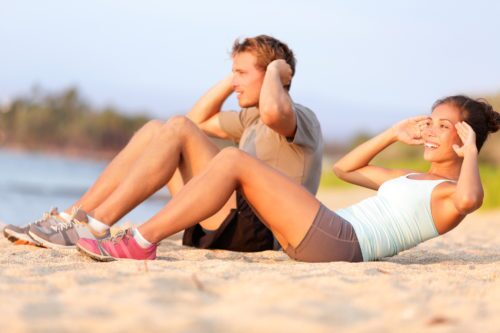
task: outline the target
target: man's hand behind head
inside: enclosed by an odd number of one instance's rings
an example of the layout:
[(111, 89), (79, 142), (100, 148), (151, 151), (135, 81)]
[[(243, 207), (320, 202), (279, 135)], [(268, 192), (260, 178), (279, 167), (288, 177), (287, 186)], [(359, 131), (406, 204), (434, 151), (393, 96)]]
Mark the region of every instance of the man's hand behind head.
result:
[(267, 66), (267, 70), (276, 70), (280, 77), (283, 86), (289, 86), (291, 82), (292, 76), (292, 70), (291, 66), (284, 60), (282, 59), (278, 59), (273, 61)]

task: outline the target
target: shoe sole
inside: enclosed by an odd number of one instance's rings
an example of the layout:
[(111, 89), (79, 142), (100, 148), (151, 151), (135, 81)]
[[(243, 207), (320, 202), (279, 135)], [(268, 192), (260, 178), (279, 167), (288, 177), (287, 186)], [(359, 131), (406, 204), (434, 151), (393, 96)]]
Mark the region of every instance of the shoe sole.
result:
[(82, 253), (83, 255), (87, 256), (96, 261), (102, 262), (123, 261), (135, 262), (142, 261), (153, 261), (157, 259), (144, 259), (122, 258), (117, 258), (109, 256), (100, 255), (96, 254), (77, 244), (76, 246), (78, 251)]
[(27, 234), (23, 233), (19, 233), (9, 229), (4, 229), (3, 233), (5, 237), (6, 238), (13, 243), (15, 243), (19, 241), (28, 243), (29, 244), (33, 244), (33, 245), (41, 247), (42, 245)]
[(109, 256), (105, 256), (98, 254), (92, 252), (81, 246), (77, 245), (76, 247), (78, 251), (82, 253), (82, 254), (91, 258), (94, 260), (102, 262), (107, 262), (116, 261), (117, 259), (113, 257)]
[(43, 246), (52, 249), (56, 249), (67, 250), (76, 249), (76, 245), (63, 245), (52, 243), (38, 236), (30, 231), (29, 230), (28, 235), (32, 238), (37, 242), (38, 242)]

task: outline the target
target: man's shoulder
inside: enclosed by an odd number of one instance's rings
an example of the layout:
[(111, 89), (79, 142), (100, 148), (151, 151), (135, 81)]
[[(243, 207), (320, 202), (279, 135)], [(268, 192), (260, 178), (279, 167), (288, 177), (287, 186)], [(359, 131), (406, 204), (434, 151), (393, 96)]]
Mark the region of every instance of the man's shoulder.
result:
[(254, 106), (255, 107), (241, 108), (240, 111), (240, 115), (241, 117), (250, 118), (258, 118), (259, 116), (259, 110), (258, 108)]
[(299, 103), (293, 102), (294, 107), (297, 109), (302, 110), (300, 111), (305, 111), (314, 113), (311, 109)]
[(260, 117), (259, 110), (255, 107), (250, 107), (246, 108), (241, 108), (239, 112), (237, 112), (237, 113), (239, 120), (244, 128), (247, 128), (258, 121)]
[(294, 108), (294, 111), (301, 114), (307, 118), (311, 121), (319, 124), (319, 122), (315, 113), (309, 108), (303, 105), (294, 102), (293, 104)]
[(257, 112), (259, 111), (257, 106), (252, 106), (250, 107), (242, 108), (241, 107), (240, 112), (251, 112), (249, 113)]

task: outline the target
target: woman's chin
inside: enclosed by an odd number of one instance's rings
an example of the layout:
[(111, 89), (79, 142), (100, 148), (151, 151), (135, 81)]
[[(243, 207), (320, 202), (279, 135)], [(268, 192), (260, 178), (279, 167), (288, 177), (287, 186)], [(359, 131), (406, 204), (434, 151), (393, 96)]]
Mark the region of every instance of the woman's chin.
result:
[(439, 152), (430, 150), (428, 151), (424, 151), (423, 158), (425, 161), (430, 162), (436, 162), (441, 161), (443, 156)]
[(424, 151), (423, 156), (423, 158), (425, 161), (432, 162), (435, 158), (431, 152)]
[(423, 159), (428, 162), (444, 162), (453, 160), (455, 156), (449, 152), (425, 151), (423, 155)]

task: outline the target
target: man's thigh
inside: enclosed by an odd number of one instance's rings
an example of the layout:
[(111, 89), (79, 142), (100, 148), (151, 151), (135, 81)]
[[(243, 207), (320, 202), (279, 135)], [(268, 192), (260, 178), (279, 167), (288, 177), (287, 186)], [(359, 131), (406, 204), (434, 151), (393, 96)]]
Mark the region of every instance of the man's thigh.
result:
[[(189, 133), (186, 140), (183, 144), (182, 150), (182, 154), (178, 168), (169, 182), (167, 186), (171, 195), (175, 196), (188, 181), (206, 168), (208, 164), (220, 151), (216, 144), (202, 131), (196, 127), (188, 129)], [(214, 230), (218, 228), (233, 208), (236, 208), (236, 194), (234, 193), (223, 207), (215, 214), (200, 223), (203, 228), (210, 230)], [(217, 189), (213, 189), (213, 194), (217, 196)]]

